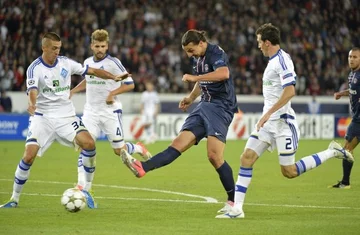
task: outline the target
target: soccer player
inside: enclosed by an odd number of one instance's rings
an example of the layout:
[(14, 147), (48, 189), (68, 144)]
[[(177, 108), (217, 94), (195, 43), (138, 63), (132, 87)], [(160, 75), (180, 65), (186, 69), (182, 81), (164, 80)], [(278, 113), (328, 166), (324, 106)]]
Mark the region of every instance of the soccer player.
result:
[[(360, 139), (360, 101), (359, 103), (360, 95), (360, 48), (355, 47), (350, 50), (348, 58), (348, 63), (351, 70), (349, 74), (348, 79), (349, 89), (342, 91), (334, 93), (334, 98), (337, 100), (344, 96), (349, 96), (350, 100), (351, 109), (352, 115), (352, 121), (348, 127), (347, 132), (345, 136), (345, 143), (344, 148), (352, 153), (358, 144)], [(343, 160), (342, 164), (343, 170), (343, 176), (342, 180), (335, 184), (329, 187), (332, 188), (350, 189), (350, 174), (354, 163)]]
[(216, 218), (244, 218), (243, 206), (245, 195), (251, 181), (253, 174), (253, 166), (257, 159), (267, 150), (273, 151), (276, 147), (278, 151), (278, 157), (282, 174), (288, 178), (294, 178), (320, 165), (327, 160), (334, 157), (344, 159), (350, 161), (354, 160), (351, 153), (345, 150), (336, 142), (332, 141), (327, 149), (323, 151), (303, 158), (295, 163), (295, 154), (298, 147), (299, 135), (299, 131), (294, 110), (291, 107), (291, 98), (295, 96), (295, 90), (296, 74), (294, 70), (294, 65), (289, 54), (280, 48), (280, 30), (269, 22), (259, 27), (256, 32), (258, 46), (265, 57), (269, 57), (269, 61), (263, 75), (263, 86), (264, 106), (262, 116), (256, 125), (255, 129), (250, 136), (246, 144), (245, 149), (241, 156), (241, 164), (235, 188), (235, 201), (234, 205), (229, 212), (217, 216)]
[(60, 37), (51, 31), (50, 33), (45, 33), (42, 39), (42, 55), (31, 63), (27, 70), (27, 75), (28, 111), (31, 116), (29, 120), (29, 129), (26, 141), (24, 155), (17, 167), (13, 187), (13, 192), (10, 200), (5, 204), (0, 206), (2, 208), (12, 208), (17, 207), (22, 189), (29, 177), (31, 167), (35, 160), (36, 156), (42, 156), (55, 140), (64, 145), (82, 149), (81, 153), (84, 157), (83, 162), (85, 170), (86, 182), (83, 191), (87, 199), (87, 203), (90, 208), (95, 208), (96, 205), (92, 196), (89, 192), (95, 169), (95, 156), (96, 154), (95, 143), (79, 118), (75, 114), (74, 106), (69, 98), (71, 81), (71, 75), (76, 74), (81, 75), (90, 74), (104, 79), (121, 80), (126, 78), (129, 74), (123, 74), (116, 76), (104, 70), (97, 69), (82, 65), (64, 56), (59, 56), (60, 49), (62, 45)]
[(156, 118), (158, 114), (160, 109), (159, 98), (157, 92), (155, 91), (153, 83), (149, 81), (148, 80), (145, 84), (146, 90), (142, 93), (141, 102), (141, 109), (142, 121), (145, 131), (146, 136), (145, 139), (145, 144), (151, 144), (155, 142), (157, 138), (155, 130), (155, 126)]
[(201, 139), (207, 136), (207, 155), (210, 162), (219, 174), (220, 180), (227, 194), (227, 202), (221, 212), (232, 206), (234, 199), (234, 181), (231, 168), (228, 163), (224, 160), (223, 156), (228, 128), (237, 109), (237, 102), (234, 90), (233, 79), (229, 70), (229, 66), (228, 57), (221, 47), (208, 42), (204, 31), (193, 30), (189, 30), (182, 36), (182, 46), (188, 57), (191, 58), (195, 75), (184, 74), (182, 80), (185, 82), (196, 82), (195, 86), (190, 94), (182, 99), (179, 103), (179, 108), (185, 112), (200, 94), (202, 99), (199, 103), (186, 119), (178, 136), (174, 139), (169, 147), (146, 162), (140, 162), (123, 150), (121, 154), (123, 161), (132, 172), (138, 177), (142, 177), (149, 171), (168, 165), (180, 156), (184, 152), (191, 147), (198, 144)]
[[(87, 75), (76, 87), (71, 90), (71, 96), (76, 93), (86, 89), (86, 101), (82, 120), (87, 129), (95, 141), (99, 136), (101, 130), (105, 133), (112, 147), (115, 154), (120, 155), (120, 149), (125, 148), (130, 154), (139, 153), (144, 159), (148, 159), (152, 156), (147, 149), (140, 143), (134, 144), (124, 141), (124, 136), (122, 118), (122, 104), (118, 98), (117, 95), (130, 91), (134, 89), (134, 83), (132, 78), (128, 77), (121, 82), (117, 82), (112, 80), (104, 80), (93, 75)], [(84, 61), (84, 66), (87, 66), (99, 69), (104, 69), (114, 74), (127, 74), (126, 70), (123, 66), (120, 60), (107, 54), (109, 39), (108, 31), (102, 29), (98, 29), (93, 32), (91, 36), (91, 49), (93, 52), (93, 56), (88, 58)], [(81, 189), (85, 184), (85, 170), (83, 154), (80, 154), (78, 160), (78, 180), (77, 187)]]

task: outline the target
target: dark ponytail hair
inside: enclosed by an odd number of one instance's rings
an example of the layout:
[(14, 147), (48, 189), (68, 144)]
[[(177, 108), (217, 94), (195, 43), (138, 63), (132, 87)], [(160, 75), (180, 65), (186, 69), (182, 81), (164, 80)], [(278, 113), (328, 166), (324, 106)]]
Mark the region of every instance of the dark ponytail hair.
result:
[(207, 36), (205, 31), (201, 31), (192, 29), (190, 30), (188, 30), (182, 37), (182, 46), (186, 46), (190, 43), (194, 43), (192, 44), (197, 45), (201, 42), (200, 41), (206, 42), (208, 41)]

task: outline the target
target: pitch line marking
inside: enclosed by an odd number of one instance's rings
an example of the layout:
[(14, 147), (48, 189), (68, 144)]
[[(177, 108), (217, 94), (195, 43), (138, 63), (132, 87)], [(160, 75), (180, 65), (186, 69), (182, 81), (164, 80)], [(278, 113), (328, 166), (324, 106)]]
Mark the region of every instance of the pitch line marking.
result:
[[(199, 198), (204, 199), (206, 203), (218, 203), (218, 201), (214, 198), (197, 195), (190, 194), (178, 192), (166, 190), (162, 190), (147, 188), (143, 188), (124, 186), (112, 185), (98, 184), (94, 184), (92, 185), (98, 187), (115, 188), (133, 190), (137, 190), (155, 192), (163, 193), (168, 194), (178, 195), (196, 198)], [(45, 183), (52, 184), (57, 184), (72, 185), (72, 183), (61, 182), (53, 181), (32, 180), (31, 180), (31, 182), (36, 183), (40, 183), (47, 184)], [(14, 180), (4, 179), (0, 179), (0, 181), (12, 181)]]
[[(142, 188), (123, 186), (111, 185), (97, 184), (93, 184), (94, 186), (124, 189), (142, 190), (145, 191), (159, 192), (178, 195), (201, 198), (205, 199), (205, 201), (188, 200), (166, 199), (139, 198), (133, 198), (111, 197), (106, 197), (96, 196), (96, 198), (110, 200), (116, 200), (137, 201), (152, 201), (165, 202), (198, 203), (223, 204), (223, 202), (219, 202), (215, 199), (210, 197), (205, 197), (197, 195), (187, 194), (183, 193), (164, 190), (160, 190), (147, 188)], [(274, 207), (302, 208), (325, 209), (335, 209), (356, 210), (360, 210), (360, 208), (356, 207), (336, 206), (326, 206), (304, 205), (278, 204), (254, 203), (245, 203), (245, 205), (255, 206)], [(52, 194), (32, 193), (22, 193), (22, 195), (35, 196), (61, 197), (61, 195)], [(31, 182), (39, 183), (60, 184), (67, 185), (72, 183), (52, 181), (31, 180)], [(10, 192), (6, 192), (0, 191), (0, 194), (10, 194)], [(14, 181), (7, 179), (0, 179), (0, 181)]]

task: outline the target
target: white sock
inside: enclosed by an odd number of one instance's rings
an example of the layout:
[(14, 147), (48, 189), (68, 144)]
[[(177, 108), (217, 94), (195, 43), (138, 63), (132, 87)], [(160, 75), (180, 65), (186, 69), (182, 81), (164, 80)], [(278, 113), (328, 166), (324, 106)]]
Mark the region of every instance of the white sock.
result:
[(335, 150), (330, 150), (328, 149), (326, 150), (313, 155), (304, 157), (295, 163), (297, 170), (298, 175), (317, 167), (327, 160), (336, 156), (337, 155), (337, 151)]
[(242, 210), (244, 202), (247, 189), (250, 183), (252, 178), (252, 174), (253, 168), (249, 168), (241, 167), (240, 168), (237, 180), (235, 186), (235, 195), (234, 208)]
[(130, 142), (126, 142), (126, 145), (128, 153), (131, 155), (135, 153), (142, 153), (142, 149), (140, 145), (134, 144)]
[(78, 185), (84, 188), (85, 186), (85, 171), (83, 165), (82, 158), (82, 154), (80, 154), (78, 158), (78, 165), (77, 169), (78, 175), (78, 180), (77, 185)]
[(81, 150), (82, 160), (85, 176), (85, 184), (84, 188), (87, 192), (88, 191), (91, 189), (94, 176), (96, 161), (96, 152), (95, 148), (94, 150)]
[(19, 201), (20, 195), (25, 183), (28, 179), (30, 174), (30, 170), (31, 164), (28, 164), (21, 160), (17, 167), (15, 174), (15, 177), (13, 187), (13, 192), (11, 198), (13, 200), (17, 202)]

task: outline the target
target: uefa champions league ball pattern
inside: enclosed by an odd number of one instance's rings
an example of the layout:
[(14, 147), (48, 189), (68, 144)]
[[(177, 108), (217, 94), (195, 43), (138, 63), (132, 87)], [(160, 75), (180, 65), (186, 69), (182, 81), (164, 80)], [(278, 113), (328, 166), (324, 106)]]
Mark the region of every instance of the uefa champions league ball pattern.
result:
[(73, 188), (69, 188), (71, 189), (67, 189), (63, 194), (61, 199), (61, 203), (65, 208), (67, 211), (72, 212), (77, 212), (85, 208), (86, 204), (86, 199), (84, 194), (79, 189)]

